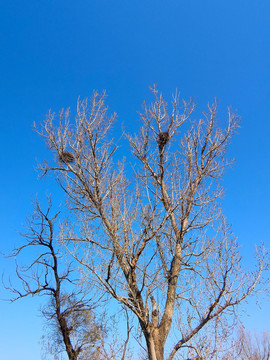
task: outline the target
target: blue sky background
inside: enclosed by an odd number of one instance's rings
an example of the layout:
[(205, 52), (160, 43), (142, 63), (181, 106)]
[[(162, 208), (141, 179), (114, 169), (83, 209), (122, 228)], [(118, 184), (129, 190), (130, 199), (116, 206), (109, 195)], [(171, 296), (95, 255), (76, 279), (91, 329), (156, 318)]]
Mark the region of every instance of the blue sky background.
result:
[[(227, 173), (223, 183), (226, 193), (223, 203), (226, 215), (243, 247), (242, 252), (247, 265), (251, 264), (254, 244), (263, 241), (270, 248), (269, 210), (270, 196), (270, 131), (269, 106), (270, 84), (270, 1), (230, 0), (225, 1), (207, 0), (127, 0), (83, 0), (71, 1), (53, 0), (25, 1), (1, 1), (0, 12), (0, 102), (0, 146), (1, 168), (0, 189), (1, 203), (0, 212), (1, 226), (0, 247), (3, 252), (8, 252), (21, 241), (16, 231), (21, 230), (26, 216), (32, 211), (31, 201), (37, 193), (54, 192), (54, 182), (50, 179), (38, 181), (38, 175), (35, 169), (37, 161), (48, 157), (48, 152), (43, 142), (32, 130), (33, 121), (40, 123), (50, 108), (56, 111), (69, 105), (74, 109), (78, 96), (85, 97), (91, 94), (92, 90), (107, 90), (110, 109), (118, 113), (118, 120), (131, 132), (137, 127), (139, 110), (144, 99), (150, 97), (148, 86), (156, 83), (166, 96), (170, 96), (177, 88), (183, 98), (194, 97), (202, 109), (217, 96), (220, 101), (222, 112), (228, 104), (238, 111), (242, 118), (242, 126), (232, 143), (229, 154), (237, 159), (234, 168)], [(42, 320), (38, 314), (39, 300), (30, 299), (11, 304), (0, 302), (0, 346), (3, 359), (37, 360), (41, 358), (39, 340), (42, 334)], [(245, 327), (270, 330), (270, 314), (268, 302), (263, 300), (261, 310), (251, 302), (247, 307), (249, 316), (244, 319)], [(0, 258), (1, 270), (7, 276), (13, 271), (10, 261)], [(1, 288), (0, 297), (7, 297)], [(62, 197), (57, 192), (57, 200)]]

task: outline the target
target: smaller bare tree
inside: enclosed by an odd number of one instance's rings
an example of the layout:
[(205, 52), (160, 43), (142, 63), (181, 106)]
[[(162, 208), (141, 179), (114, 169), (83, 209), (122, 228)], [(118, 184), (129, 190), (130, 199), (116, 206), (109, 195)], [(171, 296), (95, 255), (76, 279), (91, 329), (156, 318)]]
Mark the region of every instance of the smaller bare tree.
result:
[(76, 273), (71, 261), (68, 264), (64, 262), (64, 257), (54, 233), (55, 222), (60, 212), (50, 216), (52, 205), (49, 198), (47, 211), (43, 212), (39, 203), (35, 203), (35, 210), (28, 224), (28, 233), (23, 235), (27, 240), (25, 244), (15, 250), (11, 256), (16, 258), (22, 251), (31, 247), (38, 247), (38, 251), (34, 258), (28, 266), (24, 267), (16, 265), (16, 272), (23, 288), (14, 287), (11, 283), (5, 287), (12, 291), (14, 295), (11, 300), (12, 302), (30, 295), (45, 295), (49, 296), (49, 303), (43, 308), (42, 313), (45, 318), (50, 322), (52, 336), (44, 336), (43, 339), (51, 353), (56, 353), (65, 350), (70, 360), (88, 359), (94, 355), (104, 334), (102, 327), (96, 320), (93, 310), (93, 304), (90, 305), (90, 300), (86, 298), (84, 289), (76, 278)]
[(253, 333), (246, 331), (244, 327), (240, 327), (238, 331), (237, 337), (231, 352), (228, 355), (224, 356), (222, 360), (270, 360), (270, 340), (269, 333), (264, 331), (262, 334)]

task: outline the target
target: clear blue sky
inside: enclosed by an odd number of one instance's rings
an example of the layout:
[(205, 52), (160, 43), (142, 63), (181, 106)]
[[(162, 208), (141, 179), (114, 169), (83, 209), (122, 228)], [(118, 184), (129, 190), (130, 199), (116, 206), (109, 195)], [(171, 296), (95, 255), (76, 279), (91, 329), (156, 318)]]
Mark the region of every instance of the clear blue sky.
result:
[[(55, 0), (1, 1), (0, 16), (0, 90), (1, 176), (0, 180), (1, 204), (0, 212), (1, 226), (1, 250), (8, 253), (20, 241), (16, 231), (20, 230), (27, 214), (31, 213), (31, 200), (38, 193), (52, 192), (55, 187), (52, 181), (38, 181), (35, 169), (37, 160), (43, 160), (48, 154), (43, 142), (32, 130), (33, 121), (42, 122), (48, 109), (58, 110), (67, 106), (74, 107), (78, 96), (86, 97), (94, 90), (107, 89), (110, 109), (118, 113), (118, 120), (132, 131), (136, 128), (138, 118), (137, 113), (144, 98), (148, 97), (148, 86), (156, 82), (167, 97), (177, 88), (184, 98), (194, 97), (201, 106), (205, 106), (217, 96), (223, 109), (230, 104), (242, 115), (242, 127), (232, 144), (229, 153), (237, 159), (234, 167), (225, 177), (226, 196), (223, 202), (226, 214), (243, 247), (242, 253), (246, 258), (246, 264), (252, 263), (253, 243), (263, 241), (270, 247), (269, 209), (270, 197), (270, 121), (269, 117), (270, 75), (270, 2), (266, 0), (228, 0), (224, 1), (208, 0), (84, 0), (70, 1)], [(0, 339), (1, 355), (5, 359), (36, 360), (41, 358), (38, 341), (42, 333), (42, 319), (38, 317), (39, 302), (30, 299), (14, 304), (0, 303), (1, 315)], [(248, 328), (269, 329), (270, 316), (267, 302), (262, 302), (262, 310), (257, 310), (251, 303), (248, 308), (250, 317), (245, 320)], [(1, 270), (8, 274), (12, 271), (9, 262), (1, 258)], [(7, 295), (1, 290), (1, 298)]]

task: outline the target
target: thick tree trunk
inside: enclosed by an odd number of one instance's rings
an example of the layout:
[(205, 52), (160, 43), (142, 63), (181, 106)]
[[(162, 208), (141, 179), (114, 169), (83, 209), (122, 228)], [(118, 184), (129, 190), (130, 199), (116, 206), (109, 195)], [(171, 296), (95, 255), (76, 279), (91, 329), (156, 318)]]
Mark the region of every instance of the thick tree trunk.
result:
[(164, 348), (165, 340), (160, 338), (160, 333), (159, 335), (158, 329), (156, 329), (150, 334), (144, 334), (145, 336), (147, 347), (148, 352), (149, 360), (164, 360)]

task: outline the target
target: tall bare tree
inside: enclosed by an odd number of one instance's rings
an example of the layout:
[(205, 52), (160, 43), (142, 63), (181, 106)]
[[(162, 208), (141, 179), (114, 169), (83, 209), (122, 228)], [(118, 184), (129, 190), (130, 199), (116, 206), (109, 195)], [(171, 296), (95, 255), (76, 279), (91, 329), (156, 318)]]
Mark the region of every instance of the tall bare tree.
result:
[(154, 99), (149, 107), (145, 103), (140, 117), (142, 126), (136, 136), (127, 136), (130, 146), (130, 156), (127, 161), (119, 160), (117, 145), (112, 139), (110, 130), (116, 115), (110, 116), (104, 104), (105, 95), (94, 92), (92, 98), (78, 102), (75, 120), (71, 119), (70, 110), (63, 111), (57, 116), (50, 111), (42, 128), (37, 130), (55, 155), (55, 162), (51, 164), (46, 163), (40, 167), (44, 173), (53, 172), (60, 186), (66, 194), (72, 216), (76, 216), (76, 226), (72, 230), (67, 227), (62, 237), (71, 255), (79, 262), (89, 280), (98, 289), (109, 294), (135, 315), (145, 340), (147, 355), (150, 360), (172, 359), (178, 356), (185, 357), (187, 351), (194, 351), (195, 357), (200, 358), (200, 348), (198, 340), (202, 334), (211, 333), (211, 328), (216, 334), (225, 323), (225, 319), (233, 319), (236, 306), (260, 286), (260, 277), (266, 265), (264, 249), (257, 249), (258, 266), (256, 271), (250, 272), (242, 269), (237, 242), (224, 218), (218, 201), (223, 193), (220, 183), (224, 170), (230, 163), (225, 157), (226, 150), (232, 136), (239, 125), (239, 117), (229, 109), (228, 118), (224, 126), (218, 124), (217, 113), (217, 102), (213, 103), (199, 120), (192, 119), (195, 105), (192, 101), (180, 104), (177, 96), (173, 97), (171, 108), (154, 87), (153, 92)]

